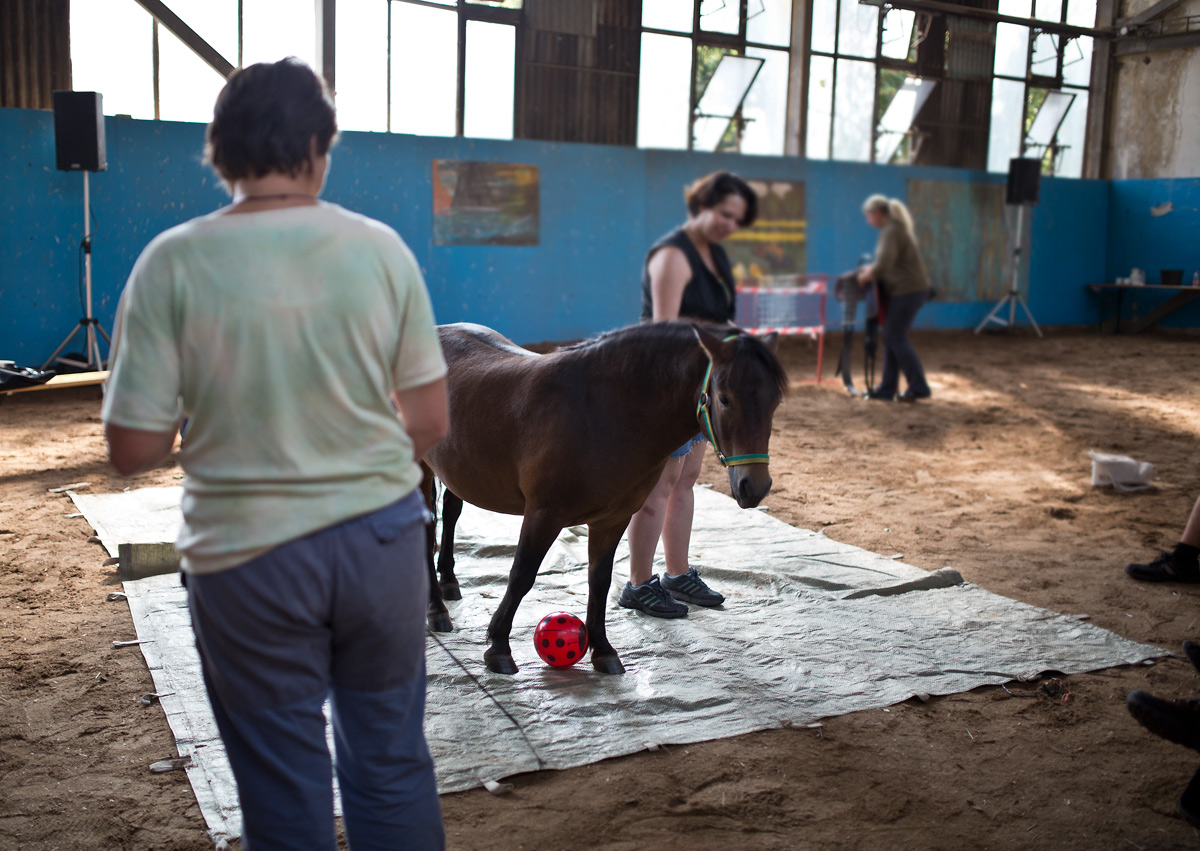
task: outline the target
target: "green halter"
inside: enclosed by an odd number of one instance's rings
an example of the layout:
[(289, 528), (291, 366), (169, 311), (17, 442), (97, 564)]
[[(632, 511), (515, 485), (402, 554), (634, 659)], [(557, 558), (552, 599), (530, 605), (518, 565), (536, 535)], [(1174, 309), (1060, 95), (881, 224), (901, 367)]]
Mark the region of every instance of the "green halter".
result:
[[(709, 363), (702, 383), (700, 396), (696, 409), (696, 415), (704, 435), (712, 445), (719, 463), (724, 467), (758, 464), (765, 464), (769, 462), (769, 454), (751, 454), (732, 456), (726, 456), (721, 450), (713, 428), (710, 409), (712, 400), (709, 392), (714, 364), (711, 354), (705, 350)], [(735, 334), (724, 338), (721, 342), (729, 342), (736, 339), (739, 335)]]

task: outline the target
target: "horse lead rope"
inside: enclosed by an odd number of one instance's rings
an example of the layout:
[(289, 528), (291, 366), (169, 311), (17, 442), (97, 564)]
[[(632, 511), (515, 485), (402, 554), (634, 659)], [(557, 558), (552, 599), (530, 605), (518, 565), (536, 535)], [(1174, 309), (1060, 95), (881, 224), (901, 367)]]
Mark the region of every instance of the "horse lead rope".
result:
[[(696, 409), (696, 415), (704, 436), (712, 444), (719, 463), (726, 468), (736, 466), (769, 463), (769, 454), (749, 454), (733, 456), (727, 456), (721, 451), (712, 423), (710, 407), (712, 400), (709, 392), (714, 366), (712, 355), (704, 348), (708, 363)], [(729, 342), (738, 338), (740, 334), (734, 334), (724, 338), (721, 342)]]

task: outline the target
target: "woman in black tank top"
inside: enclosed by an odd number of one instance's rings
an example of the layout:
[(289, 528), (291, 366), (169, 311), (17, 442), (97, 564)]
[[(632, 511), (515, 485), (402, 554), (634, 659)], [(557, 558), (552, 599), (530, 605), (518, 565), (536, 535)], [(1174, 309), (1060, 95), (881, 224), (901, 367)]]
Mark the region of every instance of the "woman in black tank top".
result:
[[(685, 192), (688, 220), (654, 244), (646, 259), (642, 284), (642, 321), (688, 319), (731, 324), (735, 316), (735, 285), (730, 261), (720, 243), (741, 228), (753, 225), (757, 212), (757, 197), (752, 188), (738, 176), (720, 171), (697, 180)], [(671, 456), (659, 482), (629, 526), (630, 576), (618, 604), (662, 618), (684, 617), (689, 609), (681, 601), (704, 606), (718, 606), (725, 598), (708, 587), (687, 562), (693, 515), (693, 488), (701, 468), (705, 449), (703, 435), (699, 435)], [(661, 536), (667, 570), (661, 579), (653, 575), (653, 559)]]

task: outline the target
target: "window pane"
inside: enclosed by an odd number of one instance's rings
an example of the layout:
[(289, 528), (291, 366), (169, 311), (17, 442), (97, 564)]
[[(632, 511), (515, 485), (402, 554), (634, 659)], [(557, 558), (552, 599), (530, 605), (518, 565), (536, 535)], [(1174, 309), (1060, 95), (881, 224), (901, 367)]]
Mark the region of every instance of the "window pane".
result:
[(1060, 36), (1043, 32), (1035, 35), (1033, 43), (1030, 70), (1030, 74), (1056, 78), (1058, 74), (1058, 50)]
[(1095, 27), (1097, 4), (1096, 0), (1068, 0), (1067, 23), (1075, 26), (1090, 27)]
[(828, 57), (812, 56), (810, 62), (809, 87), (807, 122), (806, 156), (811, 159), (828, 159), (831, 130), (834, 60)]
[(439, 136), (452, 136), (456, 134), (458, 13), (453, 10), (445, 10), (403, 3), (392, 3), (392, 86), (391, 127), (393, 132)]
[[(154, 119), (152, 51), (152, 17), (132, 0), (92, 0), (71, 4), (69, 21), (73, 87), (77, 91), (97, 91), (103, 95), (102, 106), (106, 115), (126, 114), (143, 119)], [(119, 50), (112, 49), (115, 44), (121, 45)]]
[(996, 36), (994, 72), (997, 74), (1025, 78), (1027, 73), (1029, 42), (1029, 27), (1001, 23), (997, 25)]
[(468, 20), (467, 24), (464, 99), (464, 135), (476, 138), (513, 139), (515, 76), (515, 26)]
[(881, 46), (881, 52), (884, 57), (901, 60), (908, 60), (910, 56), (915, 19), (915, 12), (907, 10), (892, 9), (887, 12), (884, 19), (883, 42)]
[(1030, 91), (1030, 111), (1033, 117), (1026, 135), (1027, 147), (1035, 148), (1034, 154), (1040, 154), (1047, 149), (1056, 137), (1059, 128), (1075, 99), (1074, 91), (1048, 91), (1036, 89)]
[(466, 3), (472, 5), (487, 5), (500, 8), (515, 9), (521, 9), (523, 6), (523, 0), (466, 0)]
[(159, 26), (160, 61), (160, 118), (165, 120), (207, 123), (211, 121), (216, 98), (225, 83), (225, 79), (198, 56), (180, 40), (164, 27)]
[(765, 62), (744, 102), (743, 115), (749, 122), (743, 135), (741, 151), (748, 154), (783, 155), (786, 118), (789, 69), (789, 52), (751, 47), (747, 49), (747, 56), (763, 58)]
[(692, 43), (690, 38), (644, 33), (641, 39), (641, 64), (639, 80), (638, 147), (647, 148), (687, 149), (688, 145), (691, 73), (692, 67)]
[(1025, 114), (1025, 83), (1000, 79), (994, 79), (993, 86), (988, 155), (988, 171), (1006, 173), (1009, 168), (1009, 159), (1020, 156)]
[(878, 15), (878, 7), (862, 5), (854, 0), (842, 0), (840, 14), (838, 33), (838, 53), (847, 55), (874, 58), (876, 54)]
[(871, 157), (875, 78), (875, 68), (874, 63), (837, 59), (832, 158), (838, 160), (869, 161)]
[[(912, 146), (903, 144), (908, 138), (908, 134), (916, 118), (938, 82), (908, 75), (891, 97), (879, 122), (876, 144), (876, 162), (888, 164), (903, 146), (906, 153)], [(882, 73), (880, 99), (884, 98)]]
[(739, 32), (740, 0), (701, 0), (700, 15), (700, 28), (705, 31), (735, 34)]
[[(698, 102), (705, 94), (710, 81), (716, 72), (723, 58), (727, 55), (736, 55), (736, 51), (731, 48), (726, 48), (709, 45), (696, 45), (695, 79), (694, 84), (695, 96)], [(732, 67), (722, 73), (729, 74)]]
[(1063, 9), (1063, 0), (1035, 0), (1034, 17), (1041, 20), (1056, 21), (1060, 21)]
[(833, 53), (835, 48), (835, 40), (837, 24), (837, 0), (813, 0), (812, 38), (811, 43), (812, 50)]
[(747, 41), (786, 47), (790, 45), (792, 21), (792, 0), (749, 0), (747, 16)]
[(1080, 177), (1082, 173), (1083, 156), (1086, 133), (1086, 121), (1089, 97), (1087, 91), (1079, 91), (1058, 131), (1057, 142), (1061, 150), (1055, 172), (1058, 176), (1071, 177)]
[(274, 62), (293, 55), (315, 69), (319, 66), (316, 59), (315, 13), (309, 4), (298, 4), (293, 0), (243, 0), (243, 66), (261, 62)]
[(336, 100), (339, 128), (349, 130), (382, 132), (387, 130), (387, 4), (378, 0), (338, 0), (336, 8)]
[(1091, 37), (1082, 36), (1068, 41), (1064, 49), (1063, 68), (1063, 79), (1066, 84), (1087, 86), (1090, 82), (1092, 62), (1093, 41)]
[(693, 0), (643, 0), (642, 11), (642, 26), (652, 28), (691, 33), (693, 29)]

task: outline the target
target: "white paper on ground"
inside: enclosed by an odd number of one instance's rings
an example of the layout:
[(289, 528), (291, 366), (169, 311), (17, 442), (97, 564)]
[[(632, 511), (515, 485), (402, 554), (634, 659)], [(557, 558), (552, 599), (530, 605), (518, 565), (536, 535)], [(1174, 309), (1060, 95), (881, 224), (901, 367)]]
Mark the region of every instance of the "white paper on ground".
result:
[[(720, 738), (772, 727), (805, 727), (818, 719), (862, 709), (884, 707), (914, 696), (949, 694), (1051, 671), (1072, 674), (1167, 655), (1158, 648), (1128, 641), (1113, 633), (961, 583), (947, 569), (934, 574), (786, 524), (762, 512), (742, 511), (727, 497), (697, 488), (693, 563), (728, 599), (721, 611), (692, 607), (688, 618), (666, 622), (620, 608), (614, 603), (628, 573), (626, 545), (620, 548), (608, 608), (608, 634), (628, 669), (624, 676), (602, 676), (586, 665), (554, 670), (540, 663), (532, 645), (533, 628), (544, 614), (560, 609), (585, 614), (587, 595), (585, 529), (565, 530), (544, 563), (537, 583), (517, 613), (512, 638), (519, 673), (511, 678), (487, 672), (482, 663), (487, 622), (503, 591), (521, 520), (466, 506), (459, 524), (455, 560), (465, 599), (448, 604), (457, 630), (427, 643), (428, 693), (426, 728), (441, 793), (465, 789), (541, 767), (563, 769), (645, 749), (648, 742), (666, 746)], [(181, 754), (193, 757), (187, 772), (214, 841), (238, 835), (239, 825), (236, 791), (203, 689), (183, 591), (175, 574), (124, 583), (138, 636)], [(137, 492), (73, 497), (104, 540), (122, 541), (124, 519), (159, 541), (172, 540), (179, 521), (147, 532), (149, 514), (167, 521), (170, 494)], [(522, 726), (518, 731), (496, 702)]]

